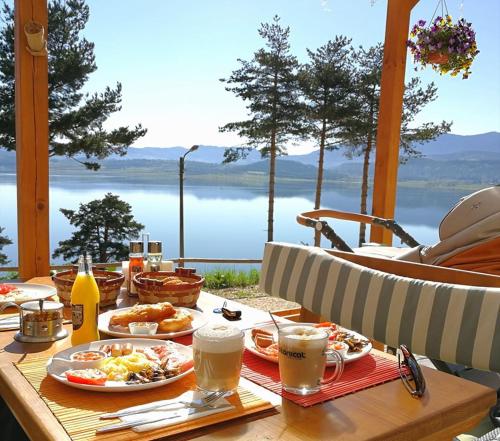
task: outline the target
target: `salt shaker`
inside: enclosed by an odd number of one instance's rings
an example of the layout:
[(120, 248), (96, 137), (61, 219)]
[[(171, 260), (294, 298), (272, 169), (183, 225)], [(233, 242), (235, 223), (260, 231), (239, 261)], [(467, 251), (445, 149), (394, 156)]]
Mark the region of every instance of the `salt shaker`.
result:
[(149, 271), (155, 272), (160, 271), (160, 267), (162, 258), (162, 241), (148, 241), (148, 255), (147, 259)]

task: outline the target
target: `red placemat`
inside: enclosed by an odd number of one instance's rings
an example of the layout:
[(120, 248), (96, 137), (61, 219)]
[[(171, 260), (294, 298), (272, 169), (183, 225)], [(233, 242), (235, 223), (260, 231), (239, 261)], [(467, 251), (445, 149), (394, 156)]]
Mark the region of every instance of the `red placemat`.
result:
[[(278, 364), (263, 359), (246, 350), (243, 357), (243, 364), (241, 375), (247, 379), (276, 393), (304, 407), (310, 406), (355, 392), (399, 378), (398, 362), (372, 353), (352, 363), (347, 364), (339, 381), (321, 386), (321, 392), (307, 396), (294, 395), (283, 390), (280, 380)], [(326, 373), (333, 370), (329, 368)]]

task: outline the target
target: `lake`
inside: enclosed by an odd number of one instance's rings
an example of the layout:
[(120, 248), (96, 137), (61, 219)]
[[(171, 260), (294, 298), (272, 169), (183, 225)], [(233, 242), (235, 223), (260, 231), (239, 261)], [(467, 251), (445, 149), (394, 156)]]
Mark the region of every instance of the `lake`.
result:
[[(210, 186), (191, 186), (186, 180), (185, 191), (185, 257), (242, 258), (261, 258), (264, 244), (267, 238), (267, 193), (265, 188)], [(59, 210), (60, 208), (77, 209), (78, 205), (103, 196), (108, 192), (118, 195), (132, 206), (135, 219), (145, 225), (151, 240), (163, 240), (165, 256), (178, 257), (179, 206), (177, 186), (109, 183), (104, 183), (53, 178), (50, 185), (50, 233), (51, 251), (56, 248), (59, 241), (70, 237), (73, 228)], [(429, 244), (438, 241), (438, 224), (446, 213), (459, 199), (471, 191), (427, 188), (402, 188), (398, 190), (396, 220), (421, 243)], [(314, 202), (314, 185), (297, 186), (277, 186), (277, 196), (275, 202), (275, 241), (309, 244), (313, 243), (313, 231), (296, 223), (295, 218), (299, 212), (312, 209)], [(4, 232), (15, 244), (3, 248), (10, 260), (10, 265), (17, 265), (16, 188), (15, 175), (0, 175), (0, 226), (5, 228)], [(359, 211), (359, 188), (337, 185), (324, 188), (322, 199), (322, 207), (349, 211)], [(357, 246), (358, 224), (332, 220), (329, 225), (352, 246)], [(328, 241), (323, 240), (323, 246), (328, 246)]]

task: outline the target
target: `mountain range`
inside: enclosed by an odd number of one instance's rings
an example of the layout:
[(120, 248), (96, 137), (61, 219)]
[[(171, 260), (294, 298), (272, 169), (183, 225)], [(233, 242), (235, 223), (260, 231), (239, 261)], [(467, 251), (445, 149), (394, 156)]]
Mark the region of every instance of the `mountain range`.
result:
[[(490, 132), (482, 134), (465, 136), (448, 134), (417, 148), (424, 156), (420, 158), (413, 158), (399, 168), (398, 176), (400, 181), (418, 181), (427, 185), (431, 182), (439, 182), (451, 185), (462, 183), (478, 185), (500, 183), (500, 132)], [(72, 177), (83, 177), (94, 180), (106, 181), (110, 180), (133, 181), (145, 183), (176, 183), (178, 179), (178, 158), (188, 150), (182, 147), (172, 147), (168, 148), (150, 147), (140, 148), (130, 147), (126, 156), (112, 156), (102, 161), (102, 166), (99, 172), (88, 171), (75, 161), (62, 157), (55, 157), (50, 159), (51, 177), (55, 179), (68, 179)], [(232, 164), (222, 164), (224, 148), (204, 145), (190, 154), (186, 163), (186, 179), (198, 184), (257, 185), (265, 185), (268, 168), (268, 161), (262, 159), (259, 152), (252, 151), (246, 159)], [(308, 182), (312, 185), (316, 177), (318, 154), (318, 150), (307, 154), (282, 156), (278, 159), (277, 178), (283, 182)], [(348, 159), (341, 149), (325, 153), (325, 181), (360, 181), (362, 169), (361, 158)], [(10, 152), (0, 149), (0, 173), (15, 173), (15, 152)]]
[[(479, 160), (489, 158), (500, 159), (500, 132), (490, 132), (476, 135), (465, 135), (445, 134), (433, 141), (416, 147), (425, 157), (437, 160), (449, 160), (454, 159)], [(138, 159), (163, 160), (176, 160), (188, 150), (179, 146), (167, 148), (151, 147), (138, 148), (130, 147), (126, 156), (114, 156), (109, 159), (125, 160)], [(189, 161), (213, 163), (219, 163), (223, 161), (224, 148), (216, 146), (201, 145), (199, 149), (189, 154)], [(344, 155), (343, 148), (332, 151), (327, 151), (325, 155), (325, 168), (333, 168), (343, 163), (350, 163), (362, 160), (357, 156), (351, 160)], [(307, 154), (295, 155), (291, 149), (289, 155), (280, 157), (281, 159), (316, 166), (318, 161), (318, 150)], [(262, 160), (261, 154), (253, 149), (246, 159), (238, 162), (240, 164), (254, 163)]]

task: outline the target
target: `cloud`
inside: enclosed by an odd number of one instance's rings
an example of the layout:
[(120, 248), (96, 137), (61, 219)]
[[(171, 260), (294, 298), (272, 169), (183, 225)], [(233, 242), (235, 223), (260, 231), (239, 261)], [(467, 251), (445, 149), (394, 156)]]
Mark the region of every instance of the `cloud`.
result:
[(326, 12), (332, 12), (331, 8), (329, 6), (329, 0), (320, 0), (320, 4), (322, 9)]

